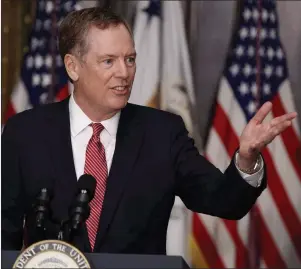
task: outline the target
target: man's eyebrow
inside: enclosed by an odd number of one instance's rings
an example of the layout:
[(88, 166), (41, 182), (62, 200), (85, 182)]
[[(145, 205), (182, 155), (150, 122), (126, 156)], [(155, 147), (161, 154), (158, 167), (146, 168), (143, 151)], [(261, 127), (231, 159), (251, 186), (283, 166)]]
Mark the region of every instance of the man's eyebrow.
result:
[(98, 59), (111, 58), (116, 58), (117, 56), (113, 54), (101, 54), (103, 55), (98, 55), (97, 57)]
[(126, 54), (126, 56), (136, 56), (138, 54), (135, 52), (131, 52), (133, 53)]
[[(101, 54), (103, 55), (98, 55), (97, 58), (98, 59), (100, 60), (106, 58), (116, 58), (119, 56), (112, 54)], [(136, 56), (138, 54), (135, 52), (131, 52), (133, 53), (126, 54), (126, 57), (132, 56)]]

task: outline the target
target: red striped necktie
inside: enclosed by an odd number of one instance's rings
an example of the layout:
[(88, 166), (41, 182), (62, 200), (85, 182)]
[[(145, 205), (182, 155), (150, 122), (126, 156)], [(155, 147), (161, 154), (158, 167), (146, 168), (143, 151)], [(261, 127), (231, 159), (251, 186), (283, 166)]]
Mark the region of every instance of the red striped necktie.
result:
[(108, 173), (106, 160), (105, 151), (104, 147), (100, 141), (100, 133), (104, 128), (101, 123), (93, 123), (89, 125), (93, 128), (93, 133), (87, 147), (86, 154), (84, 173), (92, 175), (96, 180), (97, 184), (96, 185), (95, 195), (93, 199), (90, 203), (91, 210), (90, 215), (86, 222), (90, 243), (93, 252), (98, 228), (99, 220), (103, 204), (106, 186), (106, 181)]

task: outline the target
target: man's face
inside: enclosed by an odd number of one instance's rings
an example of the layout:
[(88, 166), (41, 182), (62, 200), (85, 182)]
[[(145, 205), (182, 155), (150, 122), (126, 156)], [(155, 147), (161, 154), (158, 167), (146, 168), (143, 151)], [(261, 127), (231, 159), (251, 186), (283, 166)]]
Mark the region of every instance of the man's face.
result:
[(75, 88), (77, 89), (76, 96), (89, 105), (106, 113), (111, 113), (122, 109), (126, 104), (130, 96), (132, 86), (136, 70), (135, 58), (136, 56), (133, 39), (127, 29), (123, 24), (116, 26), (112, 26), (107, 29), (102, 30), (92, 26), (86, 37), (88, 48), (87, 52), (83, 56), (83, 61), (78, 68), (78, 79), (75, 83)]

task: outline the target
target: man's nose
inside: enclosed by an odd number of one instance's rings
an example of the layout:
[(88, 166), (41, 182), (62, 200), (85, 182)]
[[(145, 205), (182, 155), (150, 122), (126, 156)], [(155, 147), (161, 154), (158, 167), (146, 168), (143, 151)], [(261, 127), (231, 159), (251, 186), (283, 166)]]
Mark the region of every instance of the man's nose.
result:
[(120, 61), (117, 68), (116, 73), (116, 75), (117, 77), (126, 78), (129, 76), (129, 72), (128, 67), (124, 61)]

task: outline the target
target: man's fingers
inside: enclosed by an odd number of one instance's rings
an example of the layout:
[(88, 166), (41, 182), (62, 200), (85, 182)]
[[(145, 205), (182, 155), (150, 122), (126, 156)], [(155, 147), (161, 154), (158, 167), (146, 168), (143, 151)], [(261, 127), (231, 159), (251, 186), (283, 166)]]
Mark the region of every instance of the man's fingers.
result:
[(254, 150), (259, 151), (268, 144), (272, 142), (276, 136), (277, 136), (290, 126), (291, 126), (292, 123), (291, 120), (287, 120), (279, 123), (270, 129), (269, 130), (269, 131), (262, 133), (262, 136), (256, 141), (255, 141), (251, 147)]
[(290, 120), (286, 120), (286, 121), (281, 122), (276, 125), (273, 128), (272, 127), (270, 131), (272, 138), (273, 139), (287, 128), (292, 125)]
[(271, 121), (271, 126), (275, 126), (280, 123), (285, 121), (289, 120), (289, 121), (294, 119), (297, 115), (297, 113), (295, 112), (291, 112), (275, 118)]
[(262, 122), (271, 110), (272, 108), (272, 104), (271, 102), (267, 102), (265, 103), (264, 103), (254, 116), (252, 119), (252, 121), (253, 121), (257, 124), (263, 123)]

